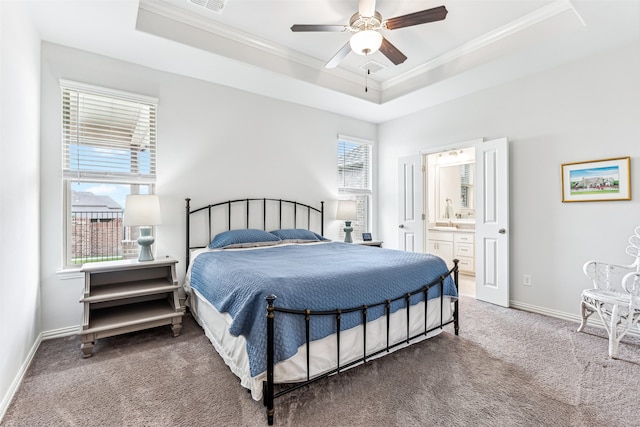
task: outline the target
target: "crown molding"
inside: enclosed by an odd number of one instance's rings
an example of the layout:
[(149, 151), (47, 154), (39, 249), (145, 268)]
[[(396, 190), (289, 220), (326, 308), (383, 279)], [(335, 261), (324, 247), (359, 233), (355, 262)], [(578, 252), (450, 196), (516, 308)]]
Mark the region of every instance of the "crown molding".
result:
[[(326, 70), (324, 62), (305, 54), (259, 37), (219, 23), (215, 23), (202, 16), (175, 5), (159, 0), (140, 0), (139, 9), (189, 25), (212, 34), (262, 51), (311, 68), (360, 85), (363, 80), (363, 76), (347, 70), (336, 68)], [(369, 80), (369, 87), (374, 90), (381, 91), (381, 82), (374, 80)]]
[(528, 14), (505, 25), (483, 35), (441, 55), (426, 63), (416, 67), (402, 74), (382, 82), (382, 90), (390, 88), (403, 83), (450, 62), (479, 50), (533, 26), (567, 11), (572, 10), (584, 26), (584, 22), (575, 10), (569, 0), (557, 0), (555, 2), (540, 8)]

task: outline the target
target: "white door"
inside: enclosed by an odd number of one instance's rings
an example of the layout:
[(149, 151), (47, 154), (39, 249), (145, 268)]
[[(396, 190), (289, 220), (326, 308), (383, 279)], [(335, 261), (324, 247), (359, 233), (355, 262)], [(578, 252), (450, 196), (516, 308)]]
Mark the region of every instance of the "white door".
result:
[(476, 147), (476, 286), (476, 298), (485, 301), (505, 307), (509, 307), (509, 247), (508, 152), (508, 142), (506, 138), (502, 138), (477, 144)]
[(399, 176), (398, 239), (398, 248), (402, 250), (413, 252), (424, 252), (423, 237), (424, 233), (423, 224), (423, 184), (421, 157), (420, 155), (400, 158), (398, 166)]

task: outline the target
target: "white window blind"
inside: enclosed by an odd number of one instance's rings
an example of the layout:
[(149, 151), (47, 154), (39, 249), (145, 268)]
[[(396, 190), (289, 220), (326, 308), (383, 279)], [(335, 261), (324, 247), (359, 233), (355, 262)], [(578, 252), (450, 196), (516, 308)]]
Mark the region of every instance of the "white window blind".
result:
[(340, 192), (349, 192), (370, 194), (371, 190), (371, 144), (355, 142), (340, 139), (338, 142), (337, 152), (338, 156), (338, 188)]
[(63, 177), (79, 181), (100, 180), (140, 183), (154, 183), (156, 174), (156, 121), (157, 99), (65, 81), (61, 81), (63, 107), (62, 111), (63, 141)]

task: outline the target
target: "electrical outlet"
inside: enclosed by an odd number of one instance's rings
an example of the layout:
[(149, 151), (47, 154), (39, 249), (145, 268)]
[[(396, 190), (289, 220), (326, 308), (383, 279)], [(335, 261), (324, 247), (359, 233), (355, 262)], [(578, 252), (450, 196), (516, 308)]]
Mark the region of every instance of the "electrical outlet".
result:
[(532, 286), (532, 278), (530, 274), (524, 274), (523, 277), (523, 285), (528, 286)]

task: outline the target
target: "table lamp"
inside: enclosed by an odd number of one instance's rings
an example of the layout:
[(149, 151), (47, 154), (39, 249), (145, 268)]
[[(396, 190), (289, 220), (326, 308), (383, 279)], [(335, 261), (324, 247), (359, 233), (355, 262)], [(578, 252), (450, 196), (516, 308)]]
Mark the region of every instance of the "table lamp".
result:
[(154, 238), (151, 234), (152, 226), (161, 224), (161, 220), (159, 200), (158, 195), (127, 195), (125, 203), (124, 220), (124, 226), (140, 226), (140, 235), (137, 240), (140, 247), (139, 262), (154, 260), (151, 250), (151, 246), (154, 242)]
[(352, 243), (351, 231), (352, 233), (353, 229), (351, 226), (351, 221), (357, 218), (357, 206), (355, 201), (351, 200), (339, 200), (338, 203), (336, 219), (345, 221), (345, 225), (344, 229), (345, 234), (345, 238), (344, 242), (348, 243)]

